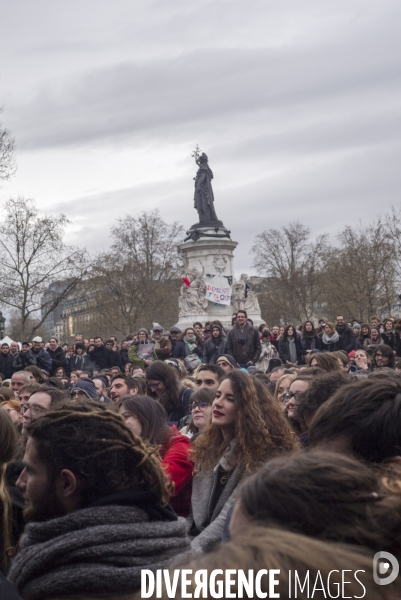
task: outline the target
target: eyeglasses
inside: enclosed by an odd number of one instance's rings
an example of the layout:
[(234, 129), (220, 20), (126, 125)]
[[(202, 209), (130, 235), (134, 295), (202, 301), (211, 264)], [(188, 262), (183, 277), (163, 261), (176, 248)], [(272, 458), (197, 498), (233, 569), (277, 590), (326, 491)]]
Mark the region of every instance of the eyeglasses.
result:
[(73, 398), (77, 398), (86, 397), (86, 393), (80, 390), (73, 390), (75, 391), (71, 392), (71, 397)]
[(198, 403), (194, 403), (190, 404), (189, 409), (190, 407), (191, 412), (198, 408), (201, 410), (203, 410), (207, 407), (212, 405), (206, 402), (196, 402)]
[(160, 381), (156, 384), (151, 384), (147, 383), (146, 385), (148, 389), (153, 390), (155, 390), (159, 388), (159, 386), (163, 383)]
[(21, 414), (25, 414), (29, 409), (31, 412), (31, 414), (36, 416), (48, 410), (48, 409), (40, 405), (32, 404), (33, 405), (26, 404), (25, 405), (21, 407)]
[(283, 402), (288, 403), (293, 397), (297, 398), (297, 396), (302, 392), (298, 391), (296, 392), (288, 392), (283, 394), (282, 399)]

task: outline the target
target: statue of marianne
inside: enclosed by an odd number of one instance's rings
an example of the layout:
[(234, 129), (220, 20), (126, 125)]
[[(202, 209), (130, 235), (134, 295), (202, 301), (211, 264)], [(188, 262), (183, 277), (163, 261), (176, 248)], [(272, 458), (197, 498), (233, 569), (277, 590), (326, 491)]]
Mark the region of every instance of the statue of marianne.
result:
[(199, 167), (195, 180), (195, 184), (194, 205), (199, 215), (199, 223), (207, 223), (218, 220), (214, 207), (214, 197), (211, 182), (213, 178), (213, 173), (208, 164), (208, 159), (207, 154), (203, 153), (195, 160)]

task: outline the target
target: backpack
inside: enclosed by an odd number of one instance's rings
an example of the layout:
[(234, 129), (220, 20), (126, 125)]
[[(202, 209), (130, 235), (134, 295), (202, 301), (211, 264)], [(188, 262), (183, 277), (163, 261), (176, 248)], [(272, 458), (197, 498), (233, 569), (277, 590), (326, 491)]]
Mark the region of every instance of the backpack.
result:
[(192, 353), (185, 357), (184, 361), (185, 365), (188, 370), (188, 371), (193, 372), (202, 362), (198, 355), (194, 353)]

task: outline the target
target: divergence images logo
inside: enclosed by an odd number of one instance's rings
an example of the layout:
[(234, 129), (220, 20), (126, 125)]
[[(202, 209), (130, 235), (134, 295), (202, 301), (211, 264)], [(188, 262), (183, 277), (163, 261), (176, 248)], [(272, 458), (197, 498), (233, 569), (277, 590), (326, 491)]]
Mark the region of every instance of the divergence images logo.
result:
[[(399, 564), (396, 558), (390, 553), (383, 551), (376, 553), (373, 559), (373, 577), (376, 584), (383, 585), (387, 585), (395, 581), (399, 573)], [(389, 573), (386, 577), (379, 577), (386, 574)], [(392, 571), (389, 570), (391, 565)]]

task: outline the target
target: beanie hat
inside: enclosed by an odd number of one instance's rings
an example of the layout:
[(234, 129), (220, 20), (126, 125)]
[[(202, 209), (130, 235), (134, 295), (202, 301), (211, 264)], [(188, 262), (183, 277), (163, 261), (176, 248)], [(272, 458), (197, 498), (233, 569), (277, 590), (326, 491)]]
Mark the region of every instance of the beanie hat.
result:
[(91, 399), (98, 399), (98, 394), (96, 388), (92, 380), (88, 378), (84, 378), (78, 380), (71, 389), (71, 395), (74, 390), (78, 389), (82, 391)]
[(93, 382), (96, 378), (97, 379), (103, 382), (106, 388), (107, 387), (109, 386), (109, 382), (107, 377), (104, 375), (97, 375), (91, 379)]
[(355, 329), (361, 330), (361, 327), (359, 323), (356, 323), (352, 325), (352, 328)]
[(148, 338), (148, 332), (146, 328), (140, 328), (137, 333), (138, 336), (140, 332), (144, 332), (145, 333), (147, 338)]
[(86, 350), (85, 349), (85, 347), (83, 343), (76, 343), (75, 346), (76, 351), (78, 349)]
[(218, 361), (223, 358), (224, 358), (226, 362), (230, 363), (233, 367), (234, 368), (238, 368), (238, 365), (234, 357), (228, 354), (222, 354), (217, 358), (217, 362)]

